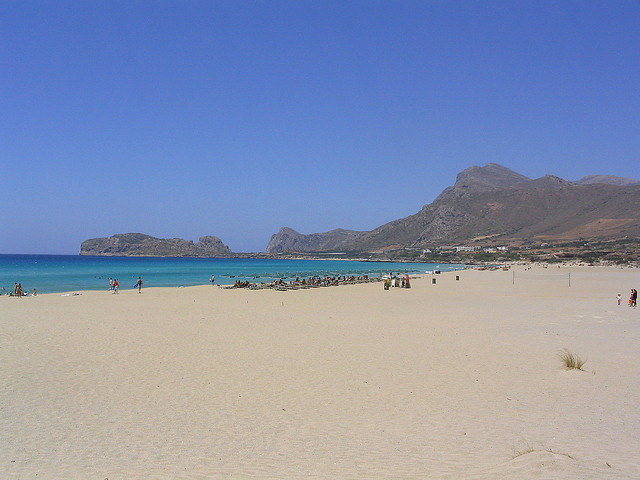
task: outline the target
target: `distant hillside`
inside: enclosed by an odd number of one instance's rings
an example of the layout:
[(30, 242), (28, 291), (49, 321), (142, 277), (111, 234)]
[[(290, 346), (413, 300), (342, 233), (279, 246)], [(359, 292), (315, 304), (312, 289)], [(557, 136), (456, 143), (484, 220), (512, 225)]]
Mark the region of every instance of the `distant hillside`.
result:
[(118, 234), (105, 238), (95, 238), (84, 241), (81, 246), (80, 255), (117, 256), (147, 256), (198, 257), (221, 257), (234, 255), (231, 251), (219, 238), (212, 236), (201, 237), (197, 243), (178, 238), (168, 239), (162, 239), (139, 233), (128, 233), (126, 234)]
[(323, 233), (304, 235), (286, 227), (282, 227), (278, 233), (273, 235), (266, 249), (266, 253), (293, 252), (325, 251), (340, 250), (353, 243), (366, 232), (353, 231), (338, 229)]
[[(613, 239), (640, 235), (640, 182), (606, 175), (590, 176), (574, 182), (550, 175), (532, 180), (505, 167), (492, 163), (483, 167), (473, 166), (459, 173), (453, 186), (447, 188), (430, 204), (426, 205), (416, 214), (394, 221), (367, 232), (336, 230), (322, 234), (303, 235), (288, 229), (295, 234), (295, 242), (283, 242), (279, 233), (272, 237), (267, 251), (304, 252), (319, 252), (339, 249), (353, 251), (380, 251), (406, 247), (422, 247), (471, 243), (480, 244), (513, 244), (531, 240)], [(349, 232), (337, 237), (333, 232)]]
[(581, 184), (605, 184), (621, 186), (640, 185), (640, 181), (628, 178), (609, 175), (588, 175), (575, 182)]

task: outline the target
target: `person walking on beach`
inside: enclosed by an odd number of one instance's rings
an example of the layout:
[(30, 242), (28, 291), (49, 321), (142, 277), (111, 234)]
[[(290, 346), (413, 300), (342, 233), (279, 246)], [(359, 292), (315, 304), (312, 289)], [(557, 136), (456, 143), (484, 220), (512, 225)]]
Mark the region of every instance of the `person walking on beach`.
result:
[(143, 282), (142, 281), (140, 276), (139, 276), (137, 281), (136, 284), (138, 288), (138, 292), (140, 295), (141, 291)]
[(631, 289), (631, 295), (629, 303), (630, 305), (631, 306), (635, 308), (637, 303), (637, 290), (635, 289)]
[(114, 282), (113, 278), (110, 277), (109, 280), (109, 291), (113, 291), (114, 287)]
[(215, 278), (214, 275), (211, 275), (210, 281), (212, 286), (213, 286), (215, 282)]
[(617, 296), (617, 305), (620, 306), (621, 304), (621, 298), (622, 298), (620, 293), (618, 293)]
[(113, 293), (115, 294), (119, 293), (118, 291), (119, 287), (119, 283), (117, 279), (114, 279), (113, 286)]

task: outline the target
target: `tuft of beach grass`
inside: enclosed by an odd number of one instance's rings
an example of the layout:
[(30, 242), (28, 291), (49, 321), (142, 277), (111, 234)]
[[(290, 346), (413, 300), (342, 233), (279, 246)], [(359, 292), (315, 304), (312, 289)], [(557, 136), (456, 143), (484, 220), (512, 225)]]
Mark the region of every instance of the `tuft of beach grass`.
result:
[(567, 453), (556, 451), (550, 448), (540, 449), (534, 448), (528, 444), (525, 448), (519, 450), (515, 450), (511, 458), (513, 460), (521, 456), (536, 452), (541, 452), (545, 451), (555, 455), (560, 455), (576, 461), (575, 457)]
[(526, 446), (528, 447), (518, 450), (514, 449), (514, 451), (511, 458), (512, 460), (518, 457), (529, 454), (535, 451), (537, 451), (532, 447), (528, 445)]
[(565, 349), (558, 354), (559, 357), (564, 366), (565, 369), (570, 370), (574, 369), (584, 371), (582, 367), (583, 367), (586, 361), (576, 354), (575, 354), (567, 349)]

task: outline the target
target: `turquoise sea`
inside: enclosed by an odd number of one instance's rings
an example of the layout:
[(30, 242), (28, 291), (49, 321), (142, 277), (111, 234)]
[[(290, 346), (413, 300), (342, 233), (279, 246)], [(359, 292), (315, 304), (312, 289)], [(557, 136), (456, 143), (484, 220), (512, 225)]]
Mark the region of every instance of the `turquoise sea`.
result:
[(21, 283), (25, 292), (31, 292), (35, 287), (39, 293), (53, 293), (80, 290), (107, 290), (109, 277), (118, 279), (121, 289), (132, 289), (139, 275), (143, 278), (144, 287), (175, 287), (208, 284), (211, 276), (215, 275), (216, 284), (233, 284), (236, 280), (267, 283), (279, 278), (288, 280), (316, 275), (321, 276), (364, 275), (374, 276), (391, 272), (422, 273), (435, 269), (447, 271), (463, 268), (463, 265), (412, 263), (367, 262), (339, 260), (303, 260), (247, 259), (125, 257), (100, 257), (69, 255), (0, 255), (0, 287), (4, 287), (3, 294), (13, 290), (14, 281)]

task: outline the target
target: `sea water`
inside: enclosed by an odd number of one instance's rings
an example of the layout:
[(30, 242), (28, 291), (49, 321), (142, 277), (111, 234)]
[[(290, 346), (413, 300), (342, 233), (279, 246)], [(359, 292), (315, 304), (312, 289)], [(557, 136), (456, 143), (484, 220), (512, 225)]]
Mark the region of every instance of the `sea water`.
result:
[(3, 295), (13, 290), (14, 282), (22, 283), (23, 291), (31, 292), (35, 287), (39, 293), (53, 293), (80, 290), (95, 290), (108, 289), (110, 277), (117, 279), (121, 289), (130, 289), (135, 287), (138, 276), (142, 277), (144, 287), (176, 287), (209, 284), (211, 275), (215, 275), (215, 284), (232, 284), (236, 281), (248, 281), (256, 283), (267, 283), (279, 278), (285, 281), (313, 276), (353, 276), (368, 275), (372, 277), (390, 273), (423, 273), (433, 270), (449, 271), (463, 268), (464, 265), (417, 263), (367, 262), (362, 261), (332, 260), (237, 259), (144, 257), (106, 257), (67, 255), (0, 255), (0, 287), (4, 287)]

